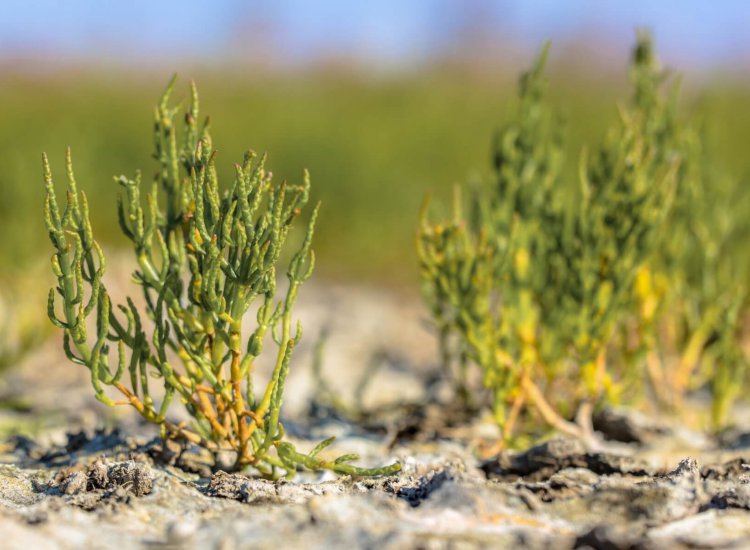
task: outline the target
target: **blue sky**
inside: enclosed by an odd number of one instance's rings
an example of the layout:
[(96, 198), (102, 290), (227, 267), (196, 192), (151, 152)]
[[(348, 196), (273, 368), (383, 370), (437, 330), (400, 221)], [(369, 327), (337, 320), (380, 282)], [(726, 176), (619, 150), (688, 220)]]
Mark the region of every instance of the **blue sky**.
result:
[(564, 43), (576, 40), (591, 44), (592, 50), (606, 49), (623, 52), (632, 41), (634, 28), (644, 26), (654, 31), (662, 57), (701, 69), (719, 66), (748, 70), (750, 57), (750, 2), (739, 0), (663, 0), (659, 1), (635, 0), (387, 0), (371, 1), (339, 0), (215, 0), (207, 1), (185, 0), (59, 0), (3, 0), (0, 10), (0, 58), (35, 57), (54, 57), (137, 64), (179, 59), (216, 60), (229, 54), (267, 56), (275, 62), (297, 65), (332, 56), (396, 66), (421, 62), (461, 47), (464, 42), (484, 32), (500, 44), (511, 42), (523, 49), (535, 50), (545, 38)]

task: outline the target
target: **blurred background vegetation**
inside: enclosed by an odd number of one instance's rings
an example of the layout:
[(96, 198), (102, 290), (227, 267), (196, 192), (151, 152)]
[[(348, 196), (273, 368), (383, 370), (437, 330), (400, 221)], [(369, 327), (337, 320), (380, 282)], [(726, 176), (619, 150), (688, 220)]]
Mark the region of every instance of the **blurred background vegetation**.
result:
[[(204, 112), (211, 114), (224, 182), (232, 177), (232, 167), (247, 147), (269, 152), (271, 169), (281, 177), (296, 181), (305, 166), (312, 172), (315, 194), (324, 202), (324, 213), (317, 236), (320, 272), (333, 277), (354, 278), (393, 284), (414, 284), (413, 237), (419, 205), (426, 191), (446, 196), (451, 185), (471, 177), (482, 177), (489, 166), (489, 139), (503, 120), (515, 89), (511, 77), (500, 70), (493, 78), (453, 69), (374, 81), (353, 74), (257, 75), (252, 79), (196, 74)], [(76, 77), (7, 75), (0, 92), (0, 147), (3, 169), (0, 173), (0, 230), (5, 237), (0, 252), (2, 268), (22, 268), (40, 255), (47, 243), (39, 212), (42, 199), (40, 152), (47, 151), (60, 174), (65, 146), (71, 144), (79, 181), (91, 199), (95, 230), (103, 242), (114, 246), (126, 244), (116, 225), (114, 175), (130, 175), (138, 168), (148, 177), (155, 168), (151, 156), (152, 106), (167, 75), (120, 84), (123, 75), (84, 74)], [(750, 115), (745, 107), (750, 97), (747, 89), (715, 87), (693, 95), (690, 107), (706, 113), (714, 152), (737, 176), (747, 175), (750, 165), (745, 145), (750, 142)], [(596, 140), (614, 114), (612, 99), (624, 97), (624, 91), (614, 83), (575, 87), (580, 78), (569, 72), (552, 75), (552, 92), (567, 114), (572, 172), (576, 167), (576, 151), (583, 142)]]
[[(659, 12), (635, 9), (622, 19), (623, 1), (595, 9), (591, 3), (572, 2), (562, 18), (559, 10), (523, 7), (521, 2), (467, 2), (464, 10), (437, 0), (406, 8), (393, 1), (375, 2), (380, 8), (354, 8), (343, 2), (324, 2), (319, 14), (295, 1), (271, 9), (265, 2), (221, 2), (203, 20), (186, 5), (166, 2), (160, 8), (136, 1), (128, 13), (111, 1), (90, 10), (77, 1), (58, 12), (51, 1), (37, 7), (46, 26), (21, 2), (11, 2), (9, 19), (0, 25), (0, 129), (0, 273), (6, 276), (49, 255), (41, 215), (42, 193), (40, 153), (47, 150), (57, 174), (62, 174), (65, 145), (71, 145), (80, 186), (88, 192), (97, 236), (109, 246), (126, 245), (116, 226), (114, 176), (141, 170), (148, 179), (155, 167), (151, 158), (153, 105), (174, 69), (180, 71), (183, 97), (190, 77), (199, 85), (202, 112), (210, 115), (225, 184), (246, 147), (269, 152), (269, 166), (278, 176), (296, 181), (306, 166), (311, 171), (314, 191), (324, 204), (315, 246), (320, 258), (318, 276), (394, 285), (417, 292), (414, 237), (419, 206), (427, 191), (446, 198), (453, 183), (483, 177), (489, 170), (489, 139), (511, 111), (519, 68), (526, 66), (545, 37), (554, 38), (550, 77), (551, 95), (567, 117), (570, 174), (576, 173), (580, 144), (597, 140), (615, 113), (614, 102), (627, 98), (625, 70), (636, 23), (654, 27), (658, 52), (665, 52), (666, 66), (686, 75), (685, 109), (705, 113), (712, 152), (734, 177), (745, 181), (750, 173), (750, 112), (747, 108), (750, 92), (740, 63), (750, 48), (726, 56), (709, 33), (689, 34), (692, 25), (720, 25), (722, 20), (679, 14), (670, 22)], [(240, 22), (221, 31), (221, 24), (234, 17)], [(419, 37), (419, 30), (429, 29), (432, 42)], [(723, 18), (734, 21), (737, 14), (724, 8)], [(357, 42), (362, 27), (374, 30)], [(606, 30), (616, 20), (617, 34)], [(706, 44), (685, 41), (689, 35)]]

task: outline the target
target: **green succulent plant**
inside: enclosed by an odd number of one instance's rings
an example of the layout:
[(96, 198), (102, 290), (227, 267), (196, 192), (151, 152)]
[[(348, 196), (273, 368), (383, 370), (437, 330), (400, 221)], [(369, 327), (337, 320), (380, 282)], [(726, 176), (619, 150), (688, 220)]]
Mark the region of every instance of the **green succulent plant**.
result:
[[(495, 417), (507, 442), (521, 421), (533, 432), (539, 432), (539, 421), (563, 432), (591, 441), (593, 408), (603, 403), (618, 401), (625, 386), (637, 385), (644, 392), (644, 374), (652, 370), (648, 357), (658, 346), (666, 313), (684, 320), (693, 336), (678, 344), (690, 356), (689, 365), (673, 368), (668, 376), (679, 381), (694, 374), (695, 355), (721, 357), (703, 375), (713, 390), (715, 409), (725, 410), (726, 395), (745, 370), (738, 342), (738, 319), (745, 294), (742, 289), (726, 290), (740, 272), (722, 252), (737, 225), (735, 217), (726, 218), (723, 229), (709, 205), (724, 200), (713, 194), (704, 159), (696, 148), (697, 134), (676, 112), (678, 85), (665, 86), (666, 75), (658, 66), (650, 37), (641, 33), (633, 53), (630, 75), (634, 93), (600, 145), (582, 150), (577, 181), (570, 182), (564, 161), (565, 139), (561, 122), (545, 100), (544, 68), (548, 47), (521, 79), (518, 108), (514, 120), (499, 133), (494, 146), (494, 177), (471, 189), (468, 205), (455, 193), (452, 218), (436, 223), (429, 220), (427, 204), (423, 210), (416, 244), (425, 299), (437, 329), (444, 363), (461, 372), (476, 364), (491, 395)], [(630, 353), (634, 337), (646, 353)], [(673, 231), (672, 223), (679, 223), (680, 232)]]
[[(285, 381), (303, 328), (291, 317), (299, 288), (312, 274), (315, 258), (311, 247), (318, 206), (310, 213), (305, 236), (286, 267), (286, 290), (277, 289), (277, 269), (290, 234), (308, 204), (310, 181), (306, 172), (300, 185), (277, 184), (266, 169), (266, 158), (249, 151), (235, 169), (234, 181), (227, 190), (220, 190), (208, 120), (199, 125), (199, 102), (195, 85), (181, 125), (177, 116), (180, 108), (168, 104), (175, 80), (171, 80), (154, 113), (154, 157), (160, 166), (154, 181), (143, 197), (141, 176), (115, 178), (121, 189), (117, 212), (122, 232), (131, 241), (138, 266), (132, 278), (142, 291), (142, 310), (130, 296), (125, 304), (114, 305), (104, 285), (105, 256), (93, 236), (86, 195), (78, 190), (69, 149), (66, 159), (68, 185), (64, 210), (58, 204), (49, 164), (44, 156), (44, 177), (46, 184), (45, 221), (55, 251), (51, 263), (58, 285), (49, 292), (49, 317), (64, 333), (64, 350), (70, 360), (89, 369), (96, 398), (108, 405), (124, 404), (132, 406), (148, 421), (159, 426), (162, 436), (197, 444), (217, 454), (234, 453), (233, 470), (251, 467), (264, 476), (293, 475), (298, 468), (325, 469), (351, 475), (381, 475), (399, 471), (399, 464), (373, 469), (352, 466), (353, 454), (325, 460), (320, 452), (334, 440), (327, 439), (305, 454), (285, 440), (280, 415)], [(273, 372), (263, 391), (256, 395), (253, 382), (255, 362), (271, 339), (275, 358)], [(176, 397), (194, 420), (188, 425), (169, 421), (169, 405)], [(121, 397), (114, 400), (106, 389), (111, 388)]]

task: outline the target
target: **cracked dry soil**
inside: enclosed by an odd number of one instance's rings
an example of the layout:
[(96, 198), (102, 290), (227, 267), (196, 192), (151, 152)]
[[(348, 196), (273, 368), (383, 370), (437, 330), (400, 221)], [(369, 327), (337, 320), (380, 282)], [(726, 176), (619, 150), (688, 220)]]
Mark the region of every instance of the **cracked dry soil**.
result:
[(331, 434), (339, 437), (332, 453), (359, 452), (362, 465), (373, 466), (399, 459), (404, 469), (395, 476), (368, 479), (301, 473), (295, 481), (272, 482), (237, 474), (212, 472), (205, 455), (154, 440), (154, 431), (126, 409), (105, 409), (92, 398), (85, 371), (63, 361), (58, 341), (42, 347), (5, 380), (0, 392), (29, 399), (22, 411), (0, 411), (0, 426), (20, 432), (0, 443), (0, 549), (115, 549), (370, 548), (400, 549), (527, 548), (647, 549), (652, 548), (750, 548), (750, 435), (739, 429), (711, 439), (681, 426), (625, 410), (605, 410), (594, 419), (597, 431), (611, 443), (607, 452), (590, 452), (575, 440), (553, 439), (521, 452), (506, 452), (486, 462), (477, 458), (478, 442), (498, 435), (481, 414), (463, 418), (447, 415), (445, 403), (436, 405), (426, 393), (434, 362), (432, 337), (421, 329), (419, 308), (400, 298), (358, 288), (320, 287), (300, 303), (300, 317), (311, 326), (328, 326), (332, 335), (326, 346), (324, 373), (342, 396), (351, 395), (359, 381), (350, 367), (376, 355), (382, 364), (361, 398), (364, 414), (353, 422), (321, 402), (310, 405), (314, 392), (308, 367), (313, 342), (303, 345), (289, 383), (284, 413), (287, 433), (302, 450)]
[(301, 481), (271, 481), (221, 472), (205, 475), (190, 472), (189, 458), (165, 461), (160, 442), (125, 438), (116, 433), (75, 434), (61, 448), (42, 449), (19, 437), (9, 443), (4, 460), (16, 463), (0, 467), (0, 527), (4, 548), (377, 548), (745, 548), (750, 540), (750, 480), (745, 460), (741, 457), (716, 465), (700, 465), (694, 458), (685, 458), (670, 470), (661, 469), (636, 456), (588, 452), (576, 441), (557, 438), (522, 452), (507, 453), (483, 463), (464, 453), (461, 446), (449, 441), (398, 444), (392, 453), (403, 460), (404, 470), (395, 477), (361, 478), (303, 475)]

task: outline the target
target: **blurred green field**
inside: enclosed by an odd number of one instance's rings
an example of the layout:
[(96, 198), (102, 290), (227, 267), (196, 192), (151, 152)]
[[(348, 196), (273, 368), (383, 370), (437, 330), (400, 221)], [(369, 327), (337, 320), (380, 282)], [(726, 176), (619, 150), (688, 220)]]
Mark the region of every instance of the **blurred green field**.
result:
[[(414, 238), (419, 206), (427, 191), (445, 198), (454, 183), (482, 176), (488, 171), (489, 139), (510, 111), (516, 88), (515, 74), (502, 70), (490, 75), (458, 69), (445, 69), (371, 79), (348, 71), (322, 71), (288, 75), (198, 71), (182, 75), (177, 96), (185, 97), (188, 77), (197, 79), (203, 113), (211, 115), (215, 144), (219, 150), (220, 175), (226, 184), (232, 176), (232, 166), (247, 148), (269, 152), (269, 166), (277, 176), (296, 181), (306, 166), (311, 171), (315, 196), (324, 202), (315, 245), (318, 256), (318, 276), (392, 284), (417, 290)], [(5, 69), (0, 80), (0, 230), (4, 236), (0, 250), (0, 266), (4, 275), (22, 268), (49, 251), (41, 216), (42, 192), (40, 153), (47, 150), (59, 184), (63, 185), (63, 157), (66, 144), (72, 147), (79, 185), (89, 194), (96, 234), (101, 241), (113, 246), (126, 244), (116, 225), (113, 176), (142, 169), (147, 181), (156, 167), (151, 158), (153, 105), (170, 75), (121, 73), (19, 74)], [(614, 115), (614, 101), (628, 97), (626, 83), (559, 69), (551, 74), (552, 94), (568, 120), (571, 175), (576, 171), (578, 146), (599, 136)], [(685, 108), (708, 112), (710, 142), (717, 158), (741, 179), (750, 173), (746, 144), (750, 142), (750, 89), (718, 84), (702, 90), (692, 86)]]

